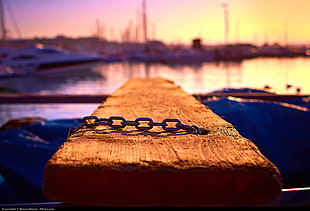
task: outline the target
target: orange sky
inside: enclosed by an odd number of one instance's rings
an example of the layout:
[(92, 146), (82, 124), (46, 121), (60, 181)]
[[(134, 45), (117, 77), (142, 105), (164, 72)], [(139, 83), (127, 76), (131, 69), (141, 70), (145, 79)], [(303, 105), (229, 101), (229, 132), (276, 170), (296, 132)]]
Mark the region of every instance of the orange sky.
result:
[[(229, 42), (241, 41), (261, 44), (267, 41), (271, 43), (277, 41), (283, 45), (287, 40), (290, 44), (294, 42), (310, 43), (310, 29), (308, 25), (310, 21), (310, 0), (188, 0), (146, 0), (149, 33), (149, 37), (169, 43), (181, 42), (190, 44), (192, 38), (201, 37), (204, 44), (224, 43), (224, 12), (221, 4), (224, 2), (228, 4), (229, 30)], [(21, 37), (25, 38), (36, 37), (53, 37), (59, 35), (63, 35), (71, 37), (90, 36), (96, 31), (96, 20), (104, 30), (104, 36), (109, 40), (121, 41), (121, 35), (131, 24), (131, 39), (143, 40), (140, 32), (136, 35), (136, 27), (141, 18), (137, 15), (142, 13), (142, 0), (53, 0), (49, 1), (37, 0), (3, 0), (5, 11), (5, 21), (9, 37), (14, 38)]]

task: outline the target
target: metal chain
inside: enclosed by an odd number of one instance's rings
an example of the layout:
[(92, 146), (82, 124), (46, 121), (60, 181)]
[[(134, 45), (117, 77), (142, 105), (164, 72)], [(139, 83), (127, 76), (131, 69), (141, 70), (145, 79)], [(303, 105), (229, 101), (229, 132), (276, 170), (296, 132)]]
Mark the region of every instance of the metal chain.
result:
[[(71, 128), (69, 131), (68, 136), (72, 135), (75, 132), (80, 128), (84, 126), (88, 126), (107, 125), (113, 128), (117, 129), (124, 128), (127, 126), (134, 126), (136, 129), (141, 130), (149, 130), (153, 128), (154, 126), (158, 126), (162, 127), (163, 130), (170, 131), (177, 131), (181, 129), (182, 129), (190, 133), (196, 134), (199, 135), (203, 135), (202, 131), (198, 126), (194, 125), (191, 126), (180, 123), (182, 122), (178, 119), (165, 119), (161, 122), (154, 122), (151, 118), (143, 117), (139, 117), (137, 118), (133, 121), (127, 120), (123, 117), (119, 116), (112, 116), (108, 118), (100, 118), (96, 116), (86, 116), (82, 119), (83, 123), (80, 126)], [(175, 127), (168, 127), (168, 123), (175, 123)], [(149, 126), (141, 126), (141, 122), (145, 122)], [(115, 119), (117, 121), (121, 121), (120, 124), (115, 123)]]

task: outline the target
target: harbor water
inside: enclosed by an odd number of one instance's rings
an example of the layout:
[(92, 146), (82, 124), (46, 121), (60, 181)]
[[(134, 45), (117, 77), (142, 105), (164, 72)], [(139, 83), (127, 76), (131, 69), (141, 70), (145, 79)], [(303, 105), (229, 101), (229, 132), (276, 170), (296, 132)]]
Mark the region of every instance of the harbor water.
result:
[[(157, 63), (150, 64), (142, 63), (114, 62), (110, 63), (101, 62), (80, 69), (72, 70), (65, 72), (56, 72), (48, 74), (6, 78), (0, 78), (0, 87), (11, 92), (45, 94), (109, 94), (113, 92), (129, 79), (136, 77), (163, 77), (172, 80), (184, 90), (190, 93), (206, 93), (225, 88), (249, 88), (262, 89), (266, 86), (271, 87), (270, 91), (273, 91), (284, 94), (295, 94), (298, 88), (301, 94), (310, 94), (310, 84), (308, 80), (310, 77), (310, 58), (300, 57), (296, 58), (260, 58), (245, 60), (241, 62), (208, 62), (200, 64), (190, 65), (168, 65)], [(10, 119), (31, 116), (37, 116), (45, 118), (49, 120), (65, 118), (76, 118), (91, 114), (96, 109), (99, 104), (90, 103), (92, 104), (0, 104), (0, 126)]]
[[(41, 75), (5, 78), (1, 78), (0, 85), (2, 92), (30, 93), (43, 94), (108, 94), (112, 93), (130, 79), (136, 77), (163, 77), (172, 80), (184, 90), (190, 93), (207, 93), (226, 88), (242, 90), (241, 88), (249, 88), (254, 91), (269, 86), (268, 91), (273, 91), (284, 94), (294, 94), (299, 90), (300, 94), (310, 94), (309, 74), (310, 59), (302, 58), (281, 59), (277, 58), (249, 59), (238, 63), (204, 63), (200, 65), (179, 65), (169, 66), (162, 64), (128, 63), (97, 63), (93, 65), (72, 71)], [(36, 123), (0, 131), (0, 165), (2, 170), (0, 174), (0, 203), (49, 202), (42, 191), (45, 164), (65, 140), (71, 127), (76, 127), (82, 123), (81, 118), (91, 114), (101, 103), (81, 103), (47, 104), (0, 104), (0, 124), (4, 125), (9, 120), (27, 117), (40, 117)], [(293, 102), (256, 101), (224, 98), (206, 100), (201, 102), (234, 126), (242, 136), (251, 140), (268, 159), (275, 164), (281, 173), (284, 188), (302, 188), (309, 187), (310, 183), (309, 159), (310, 145), (307, 126), (310, 118), (310, 110), (309, 98)]]

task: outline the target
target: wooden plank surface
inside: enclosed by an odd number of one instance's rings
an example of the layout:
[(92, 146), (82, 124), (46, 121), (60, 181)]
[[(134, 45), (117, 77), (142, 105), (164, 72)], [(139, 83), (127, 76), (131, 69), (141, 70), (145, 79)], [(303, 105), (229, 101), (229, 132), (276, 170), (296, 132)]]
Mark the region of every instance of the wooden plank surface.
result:
[(195, 135), (184, 131), (170, 132), (165, 131), (160, 127), (155, 127), (149, 131), (141, 131), (131, 126), (121, 129), (112, 129), (108, 126), (83, 127), (70, 136), (47, 163), (45, 171), (43, 189), (47, 197), (53, 200), (75, 204), (104, 206), (223, 206), (256, 204), (275, 199), (280, 196), (282, 185), (281, 176), (275, 165), (262, 155), (258, 148), (249, 140), (241, 136), (232, 125), (215, 114), (207, 107), (202, 104), (171, 81), (161, 78), (153, 78), (141, 79), (137, 78), (130, 80), (108, 97), (92, 114), (99, 117), (121, 116), (128, 120), (134, 120), (138, 117), (150, 117), (157, 123), (167, 118), (176, 118), (189, 125), (196, 125), (208, 132), (204, 135)]

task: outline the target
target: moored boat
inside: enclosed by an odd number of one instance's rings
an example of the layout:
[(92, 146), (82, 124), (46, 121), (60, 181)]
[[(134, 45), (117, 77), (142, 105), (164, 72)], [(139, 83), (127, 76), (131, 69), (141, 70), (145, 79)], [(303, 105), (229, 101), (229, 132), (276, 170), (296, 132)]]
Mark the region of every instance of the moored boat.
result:
[(17, 71), (21, 74), (33, 74), (52, 73), (56, 70), (67, 70), (71, 68), (75, 68), (78, 66), (88, 64), (93, 62), (104, 61), (104, 57), (72, 52), (67, 51), (63, 49), (51, 46), (39, 46), (41, 47), (23, 48), (14, 50), (12, 53), (2, 60), (2, 64), (11, 68)]

